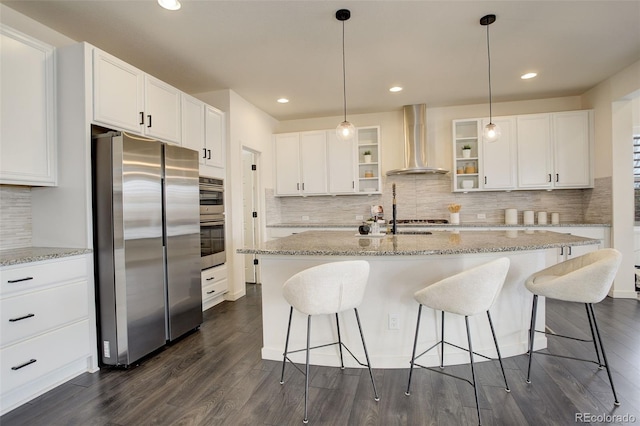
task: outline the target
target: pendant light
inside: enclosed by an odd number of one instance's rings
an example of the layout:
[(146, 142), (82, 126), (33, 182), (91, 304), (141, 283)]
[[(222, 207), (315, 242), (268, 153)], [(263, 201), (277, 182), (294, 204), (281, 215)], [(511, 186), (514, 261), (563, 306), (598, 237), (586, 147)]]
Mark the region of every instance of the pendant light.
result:
[(181, 7), (181, 3), (177, 0), (158, 0), (158, 4), (164, 8), (168, 10), (175, 11), (180, 9)]
[(347, 122), (346, 85), (345, 56), (345, 35), (344, 24), (346, 20), (350, 19), (351, 12), (347, 9), (341, 9), (336, 12), (336, 19), (342, 22), (342, 59), (343, 81), (343, 93), (344, 115), (344, 121), (339, 124), (336, 129), (336, 134), (339, 139), (345, 141), (351, 140), (355, 134), (355, 128), (353, 124), (348, 121)]
[(489, 98), (489, 105), (490, 111), (489, 124), (486, 125), (483, 132), (484, 140), (488, 142), (493, 142), (499, 139), (501, 135), (501, 131), (500, 127), (492, 122), (492, 101), (491, 78), (491, 58), (490, 53), (489, 30), (489, 26), (496, 21), (496, 15), (490, 14), (482, 17), (480, 20), (480, 25), (486, 26), (487, 32), (487, 45), (488, 67), (488, 76)]

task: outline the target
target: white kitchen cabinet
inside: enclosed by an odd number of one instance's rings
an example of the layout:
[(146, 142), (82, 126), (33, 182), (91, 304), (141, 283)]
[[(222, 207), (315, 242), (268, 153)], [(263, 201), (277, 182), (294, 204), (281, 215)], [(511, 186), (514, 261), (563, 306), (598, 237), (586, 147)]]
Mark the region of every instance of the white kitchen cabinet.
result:
[(355, 151), (356, 142), (354, 139), (347, 141), (340, 140), (334, 131), (327, 131), (327, 158), (329, 186), (328, 192), (332, 194), (350, 194), (354, 193), (358, 190), (357, 185)]
[(199, 152), (199, 167), (201, 176), (220, 177), (225, 166), (224, 151), (224, 113), (191, 96), (182, 93), (182, 145)]
[[(499, 139), (493, 142), (489, 142), (483, 139), (481, 143), (481, 148), (482, 154), (480, 158), (480, 167), (481, 187), (486, 190), (509, 190), (517, 188), (517, 177), (516, 164), (517, 160), (516, 127), (516, 117), (494, 117), (492, 121), (501, 128), (501, 135)], [(489, 119), (482, 119), (482, 129), (489, 123)]]
[[(357, 146), (358, 168), (358, 191), (364, 193), (381, 193), (381, 175), (380, 152), (380, 126), (372, 126), (370, 127), (361, 127), (357, 128)], [(365, 152), (370, 152), (370, 160), (365, 158)]]
[(552, 229), (554, 232), (565, 233), (588, 238), (600, 239), (602, 242), (596, 245), (580, 246), (570, 246), (557, 249), (557, 261), (560, 262), (597, 250), (610, 247), (610, 227), (561, 227)]
[(307, 132), (282, 134), (275, 135), (274, 140), (276, 187), (276, 195), (280, 196), (293, 195), (327, 195), (327, 164), (326, 131), (311, 131)]
[(454, 120), (452, 124), (453, 144), (453, 166), (455, 170), (452, 173), (452, 189), (454, 192), (459, 191), (467, 192), (480, 190), (480, 185), (482, 181), (479, 178), (479, 154), (481, 151), (481, 143), (479, 138), (480, 130), (480, 120), (476, 119), (470, 119), (466, 120)]
[(203, 270), (201, 274), (202, 284), (202, 307), (203, 311), (208, 309), (223, 301), (224, 300), (223, 295), (228, 292), (227, 268), (225, 264), (219, 266)]
[(7, 412), (54, 387), (86, 371), (91, 362), (93, 341), (91, 337), (89, 313), (90, 294), (88, 280), (88, 262), (86, 254), (57, 259), (0, 268), (0, 374), (2, 378), (0, 385), (1, 413)]
[(149, 75), (119, 59), (94, 47), (93, 58), (94, 120), (107, 126), (114, 126), (118, 129), (127, 130), (169, 142), (181, 143), (181, 98), (179, 90)]
[(57, 181), (56, 91), (55, 86), (55, 57), (53, 47), (14, 30), (4, 25), (0, 25), (0, 61), (2, 68), (0, 75), (0, 152), (0, 184), (7, 184), (41, 186), (55, 186)]
[(518, 183), (520, 188), (525, 189), (586, 188), (593, 187), (592, 128), (591, 110), (574, 111), (518, 116), (517, 130), (518, 150)]

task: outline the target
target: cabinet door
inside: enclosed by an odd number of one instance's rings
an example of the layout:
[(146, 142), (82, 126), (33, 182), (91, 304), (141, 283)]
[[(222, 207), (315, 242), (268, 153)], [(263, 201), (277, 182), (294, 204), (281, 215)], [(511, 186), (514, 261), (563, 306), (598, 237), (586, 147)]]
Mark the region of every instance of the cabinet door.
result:
[(208, 105), (205, 106), (205, 145), (207, 152), (205, 163), (207, 166), (211, 166), (221, 168), (225, 168), (224, 137), (224, 113), (219, 110)]
[(275, 181), (276, 179), (275, 192), (276, 195), (300, 195), (300, 157), (299, 142), (300, 138), (298, 133), (292, 133), (290, 134), (279, 134), (274, 136), (275, 170)]
[(0, 61), (2, 68), (0, 75), (1, 112), (0, 117), (0, 183), (11, 184), (56, 185), (56, 141), (54, 83), (54, 56), (52, 47), (3, 26), (0, 29)]
[(517, 146), (518, 168), (518, 186), (521, 188), (528, 188), (535, 189), (552, 187), (552, 147), (550, 118), (550, 114), (532, 114), (534, 115), (517, 116)]
[(182, 146), (195, 150), (199, 152), (199, 164), (203, 165), (207, 154), (205, 146), (205, 127), (204, 118), (205, 104), (197, 99), (182, 93)]
[(304, 132), (300, 134), (300, 158), (302, 181), (302, 193), (307, 195), (318, 194), (327, 194), (327, 168), (326, 131), (315, 131), (313, 132)]
[(554, 181), (555, 187), (591, 187), (591, 145), (589, 111), (572, 111), (552, 114), (553, 143), (554, 149), (554, 166), (555, 170)]
[(93, 58), (94, 65), (93, 69), (94, 111), (94, 120), (120, 129), (129, 130), (140, 133), (145, 120), (143, 103), (144, 99), (144, 73), (132, 66), (98, 49), (94, 49)]
[(356, 179), (355, 140), (343, 141), (338, 139), (334, 131), (327, 131), (327, 157), (329, 185), (329, 192), (332, 194), (342, 194), (353, 193), (358, 190), (355, 185)]
[[(501, 128), (501, 137), (497, 140), (493, 142), (482, 141), (481, 172), (483, 177), (481, 186), (485, 189), (513, 189), (517, 187), (516, 168), (516, 119), (513, 117), (505, 117), (503, 118), (494, 118), (493, 122)], [(489, 119), (484, 119), (482, 124), (483, 128), (489, 123)]]
[(181, 140), (181, 94), (179, 90), (149, 75), (145, 75), (145, 88), (144, 133), (149, 136), (180, 144)]

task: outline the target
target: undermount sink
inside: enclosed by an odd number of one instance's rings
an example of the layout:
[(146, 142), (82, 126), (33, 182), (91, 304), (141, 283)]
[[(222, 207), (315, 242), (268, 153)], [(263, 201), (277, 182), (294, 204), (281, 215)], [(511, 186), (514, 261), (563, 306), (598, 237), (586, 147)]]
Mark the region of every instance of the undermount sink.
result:
[(402, 230), (404, 231), (397, 231), (396, 234), (399, 235), (430, 235), (433, 233), (429, 231), (415, 230), (417, 231)]

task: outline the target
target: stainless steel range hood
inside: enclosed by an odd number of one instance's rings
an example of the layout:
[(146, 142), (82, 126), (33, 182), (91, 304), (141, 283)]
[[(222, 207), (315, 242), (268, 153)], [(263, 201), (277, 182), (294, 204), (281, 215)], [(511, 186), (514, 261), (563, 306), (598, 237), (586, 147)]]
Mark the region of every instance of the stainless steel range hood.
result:
[(390, 170), (385, 174), (389, 175), (418, 174), (443, 174), (448, 173), (448, 170), (430, 166), (428, 162), (428, 148), (426, 140), (426, 104), (418, 104), (416, 105), (407, 105), (403, 107), (404, 115), (405, 160), (405, 167), (400, 169)]

